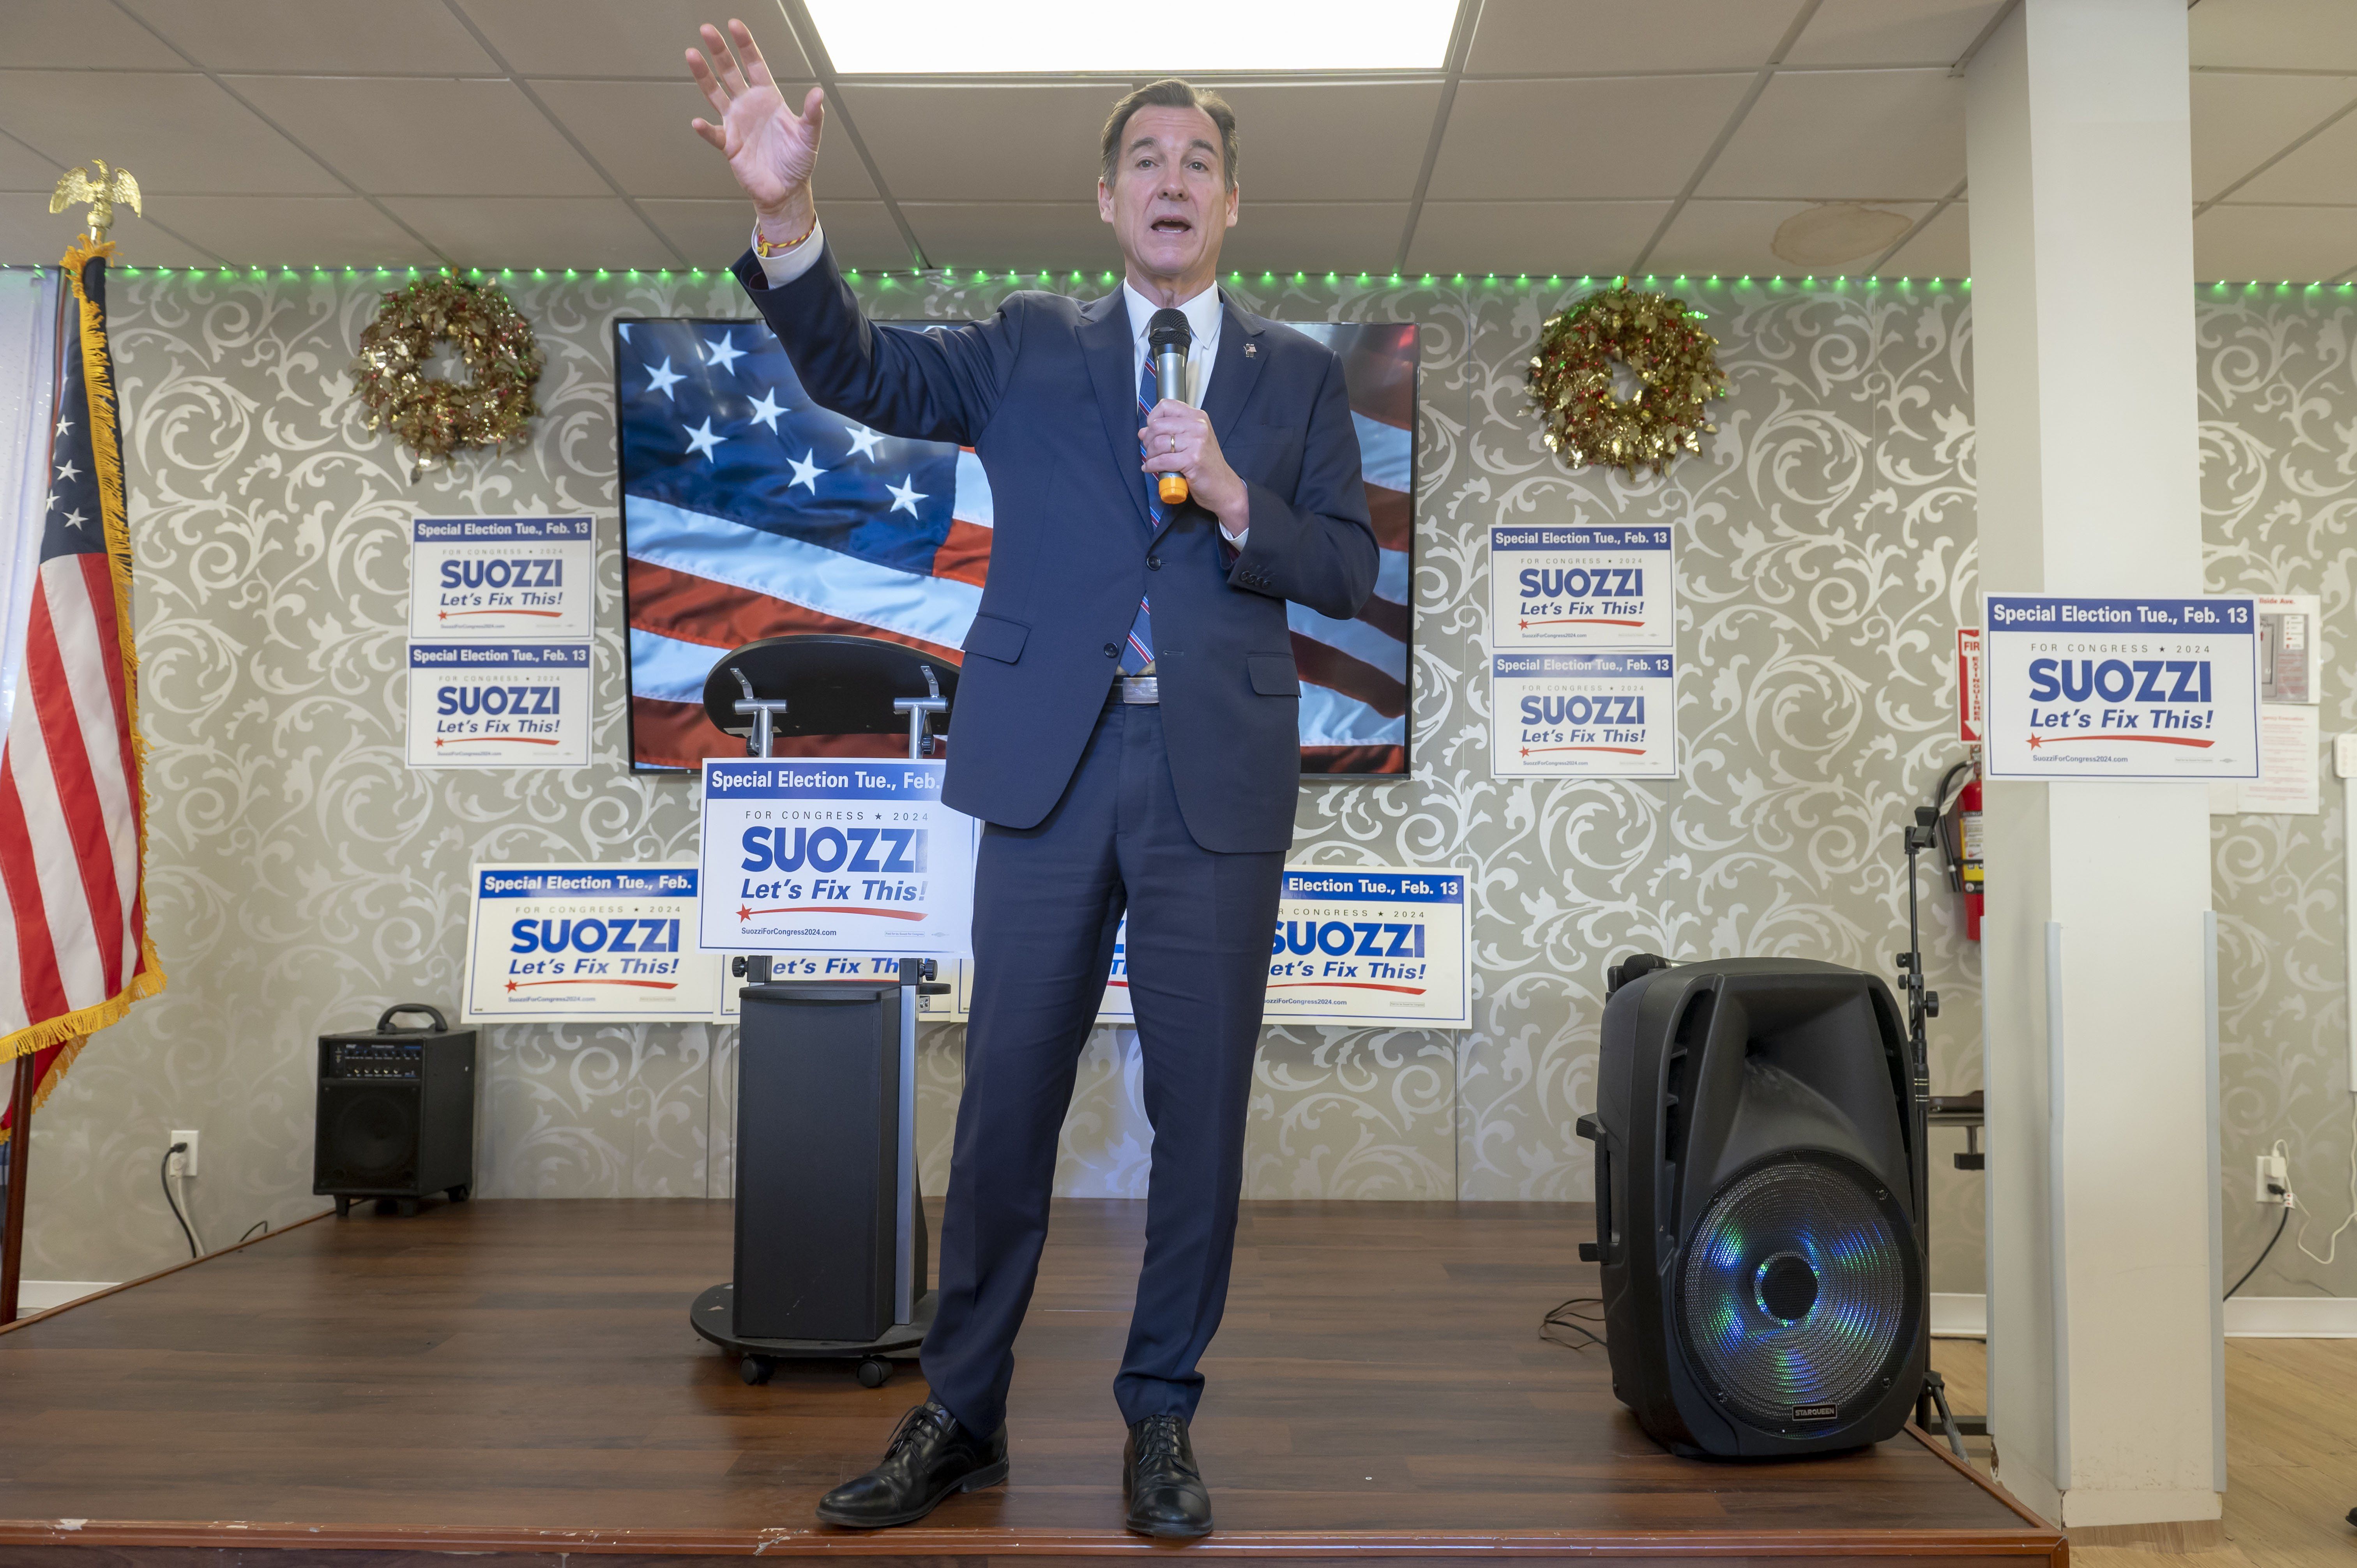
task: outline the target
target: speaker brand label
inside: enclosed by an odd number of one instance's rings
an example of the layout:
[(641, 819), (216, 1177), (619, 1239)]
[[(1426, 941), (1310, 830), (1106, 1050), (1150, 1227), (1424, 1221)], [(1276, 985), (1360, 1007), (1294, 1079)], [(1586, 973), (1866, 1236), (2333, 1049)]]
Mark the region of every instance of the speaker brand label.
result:
[[(1383, 1025), (1443, 1029), (1469, 1027), (1468, 875), (1457, 870), (1408, 867), (1296, 866), (1285, 870), (1277, 920), (1270, 937), (1269, 980), (1262, 1014), (1265, 1026), (1290, 1024)], [(1113, 969), (1098, 1016), (1112, 1023), (1135, 1020), (1132, 955), (1125, 918), (1117, 936)], [(1184, 973), (1167, 972), (1162, 983), (1184, 985)]]
[(1838, 1420), (1840, 1412), (1838, 1404), (1827, 1402), (1792, 1405), (1790, 1418), (1796, 1422), (1826, 1422)]
[(1579, 777), (1667, 779), (1677, 776), (1674, 723), (1675, 673), (1674, 654), (1521, 653), (1494, 655), (1491, 663), (1492, 773), (1501, 778)]
[(1670, 526), (1577, 526), (1515, 524), (1491, 528), (1491, 647), (1500, 650), (1555, 648), (1666, 651), (1674, 648), (1674, 585)]
[(705, 759), (702, 776), (702, 863), (705, 886), (699, 922), (699, 945), (709, 951), (955, 958), (969, 953), (976, 822), (941, 804), (943, 762), (853, 758)]
[(408, 635), (422, 640), (587, 640), (593, 633), (596, 576), (594, 526), (590, 517), (430, 517), (414, 516)]
[(482, 768), (582, 767), (591, 760), (591, 645), (432, 643), (409, 643), (409, 660), (405, 758), (411, 768)]
[(717, 974), (694, 943), (700, 874), (694, 865), (474, 865), (461, 1012), (467, 1022), (707, 1020), (719, 1006)]
[(2076, 598), (2055, 596), (1988, 594), (1984, 603), (1985, 775), (1994, 779), (2156, 781), (2255, 779), (2259, 772), (2258, 619), (2255, 600), (2247, 596), (2178, 598)]

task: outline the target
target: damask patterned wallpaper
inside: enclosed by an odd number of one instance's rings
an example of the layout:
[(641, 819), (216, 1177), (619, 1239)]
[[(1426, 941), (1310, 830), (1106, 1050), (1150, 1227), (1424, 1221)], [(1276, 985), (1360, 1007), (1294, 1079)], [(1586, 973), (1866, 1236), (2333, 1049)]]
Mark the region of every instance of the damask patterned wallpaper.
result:
[[(1475, 878), (1476, 1027), (1466, 1034), (1293, 1028), (1265, 1038), (1248, 1155), (1249, 1192), (1268, 1197), (1585, 1198), (1590, 1159), (1572, 1123), (1590, 1105), (1604, 965), (1628, 951), (1815, 956), (1886, 972), (1906, 929), (1899, 826), (1960, 752), (1948, 698), (1953, 631), (1975, 593), (1967, 296), (1956, 287), (1694, 285), (1735, 387), (1705, 452), (1656, 480), (1560, 469), (1524, 414), (1521, 367), (1543, 317), (1581, 292), (1475, 283), (1382, 287), (1265, 278), (1236, 288), (1247, 306), (1279, 318), (1424, 322), (1413, 780), (1304, 788), (1296, 860), (1464, 865)], [(116, 341), (126, 414), (151, 767), (153, 918), (172, 987), (98, 1040), (36, 1125), (30, 1274), (114, 1280), (169, 1262), (180, 1244), (156, 1176), (167, 1128), (196, 1125), (207, 1137), (194, 1203), (209, 1245), (308, 1212), (315, 1034), (365, 1025), (390, 1000), (456, 998), (470, 860), (677, 858), (694, 846), (689, 786), (627, 773), (608, 321), (614, 314), (750, 314), (726, 277), (511, 283), (549, 355), (530, 446), (412, 480), (391, 443), (359, 425), (342, 373), (382, 285), (360, 279), (145, 276), (117, 282)], [(405, 521), (410, 510), (593, 512), (602, 544), (597, 764), (579, 772), (408, 772), (399, 759)], [(1679, 531), (1682, 778), (1668, 783), (1498, 781), (1489, 775), (1484, 640), (1488, 525), (1532, 519), (1668, 521)], [(490, 1196), (725, 1195), (731, 1177), (733, 1030), (647, 1026), (488, 1030), (479, 1189)], [(2235, 1014), (2323, 1048), (2337, 1029), (2337, 819), (2268, 831), (2260, 818), (2221, 842), (2221, 886), (2256, 889), (2233, 906)], [(1065, 1137), (1061, 1185), (1072, 1193), (1142, 1194), (1146, 1145), (1133, 1038), (1109, 1028), (1092, 1039)], [(1978, 968), (1948, 894), (1924, 875), (1938, 1088), (1978, 1083)], [(2220, 567), (2287, 586), (2341, 514), (2313, 499), (2295, 524), (2257, 500), (2221, 521), (2242, 550)], [(2233, 1058), (2235, 1139), (2255, 1138), (2281, 1104), (2321, 1119), (2326, 1098), (2260, 1044)], [(2284, 446), (2287, 418), (2319, 438), (2315, 481), (2346, 485), (2329, 410), (2282, 404), (2262, 351), (2234, 393), (2255, 443)], [(1934, 1283), (1977, 1289), (1980, 1179), (1949, 1171), (1939, 1149)], [(963, 318), (991, 310), (1006, 281), (866, 284), (877, 314)], [(928, 1035), (922, 1133), (938, 1184), (959, 1077), (957, 1030)], [(2224, 435), (2251, 486), (2309, 493)]]

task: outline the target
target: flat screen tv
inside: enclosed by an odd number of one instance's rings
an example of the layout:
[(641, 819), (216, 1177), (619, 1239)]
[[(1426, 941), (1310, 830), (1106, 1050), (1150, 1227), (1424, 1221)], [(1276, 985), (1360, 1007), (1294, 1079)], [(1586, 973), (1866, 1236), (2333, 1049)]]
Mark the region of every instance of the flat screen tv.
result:
[[(701, 704), (705, 678), (716, 659), (745, 641), (795, 632), (855, 632), (915, 646), (955, 664), (989, 567), (993, 513), (988, 481), (974, 452), (952, 445), (888, 437), (813, 403), (776, 339), (758, 320), (672, 317), (618, 320), (615, 353), (633, 767), (654, 769), (694, 768), (704, 756), (741, 756), (743, 743), (711, 725)], [(1341, 622), (1289, 605), (1290, 636), (1302, 679), (1301, 764), (1305, 775), (1399, 776), (1409, 771), (1414, 460), (1418, 352), (1414, 324), (1294, 323), (1334, 349), (1343, 360), (1382, 564), (1374, 596), (1356, 618)], [(846, 736), (781, 743), (781, 749), (876, 755), (882, 736)]]

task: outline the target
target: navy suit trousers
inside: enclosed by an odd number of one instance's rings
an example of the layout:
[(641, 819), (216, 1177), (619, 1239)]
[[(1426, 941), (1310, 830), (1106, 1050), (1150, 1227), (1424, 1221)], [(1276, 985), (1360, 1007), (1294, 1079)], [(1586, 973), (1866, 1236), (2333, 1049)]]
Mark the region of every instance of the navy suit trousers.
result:
[(1192, 1417), (1204, 1380), (1196, 1369), (1223, 1315), (1241, 1188), (1243, 1141), (1282, 876), (1283, 852), (1216, 853), (1199, 846), (1180, 816), (1157, 706), (1108, 704), (1060, 801), (1035, 828), (985, 827), (978, 854), (974, 921), (975, 971), (964, 1074), (941, 1247), (938, 1312), (921, 1353), (932, 1395), (971, 1431), (987, 1435), (1003, 1423), (1017, 1334), (1036, 1282), (1060, 1141), (1082, 1051), (1107, 980), (1119, 920), (1128, 911), (1127, 972), (1143, 1061), (1143, 1101), (1153, 1131), (1145, 1261), (1115, 1396), (1125, 1423), (1165, 1412)]

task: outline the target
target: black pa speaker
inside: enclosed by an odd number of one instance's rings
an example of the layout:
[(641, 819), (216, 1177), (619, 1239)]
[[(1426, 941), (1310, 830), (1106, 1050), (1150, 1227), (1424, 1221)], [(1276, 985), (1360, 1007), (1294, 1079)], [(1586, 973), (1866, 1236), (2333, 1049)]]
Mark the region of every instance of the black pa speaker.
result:
[[(354, 1197), (376, 1197), (414, 1214), (418, 1198), (442, 1191), (460, 1201), (468, 1196), (472, 1179), (476, 1030), (451, 1030), (438, 1010), (420, 1003), (390, 1007), (372, 1030), (320, 1036), (315, 1134), (315, 1194), (335, 1197), (339, 1216), (348, 1213)], [(430, 1016), (432, 1028), (394, 1028), (392, 1020), (404, 1013)]]
[(1614, 1391), (1650, 1435), (1681, 1455), (1760, 1458), (1852, 1448), (1896, 1436), (1923, 1386), (1928, 1349), (1922, 1139), (1902, 1014), (1878, 977), (1819, 961), (1754, 959), (1620, 966), (1602, 1021), (1597, 1112), (1578, 1126), (1595, 1143), (1598, 1242), (1580, 1251), (1599, 1262)]

